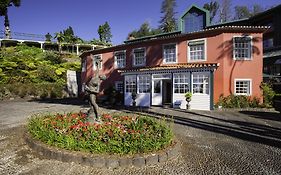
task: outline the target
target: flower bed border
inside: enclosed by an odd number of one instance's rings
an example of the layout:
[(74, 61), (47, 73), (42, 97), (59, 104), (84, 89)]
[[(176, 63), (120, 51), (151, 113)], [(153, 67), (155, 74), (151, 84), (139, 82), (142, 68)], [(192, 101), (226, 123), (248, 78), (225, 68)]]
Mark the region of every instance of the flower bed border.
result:
[(27, 131), (24, 135), (24, 139), (30, 148), (39, 154), (49, 159), (53, 159), (58, 160), (64, 162), (73, 162), (97, 168), (107, 168), (130, 167), (141, 167), (153, 165), (168, 161), (169, 160), (175, 159), (179, 157), (181, 148), (179, 141), (175, 139), (174, 144), (163, 150), (145, 154), (138, 154), (127, 156), (110, 155), (102, 154), (94, 154), (82, 152), (66, 150), (47, 145), (39, 141), (32, 138)]

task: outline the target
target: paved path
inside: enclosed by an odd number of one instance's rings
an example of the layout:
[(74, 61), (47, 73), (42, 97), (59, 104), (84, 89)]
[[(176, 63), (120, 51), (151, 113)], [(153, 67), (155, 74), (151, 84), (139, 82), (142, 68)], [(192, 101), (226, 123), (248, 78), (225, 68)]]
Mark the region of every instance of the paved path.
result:
[(194, 111), (190, 112), (157, 108), (151, 108), (148, 115), (158, 116), (165, 115), (173, 116), (174, 122), (174, 128), (176, 135), (182, 142), (182, 155), (179, 159), (155, 166), (140, 169), (136, 168), (118, 169), (111, 170), (105, 169), (96, 169), (86, 166), (70, 163), (65, 163), (53, 160), (48, 160), (34, 153), (25, 143), (21, 137), (25, 127), (21, 126), (26, 123), (26, 119), (32, 114), (40, 112), (64, 112), (86, 110), (87, 107), (74, 101), (36, 102), (18, 101), (6, 101), (0, 103), (0, 174), (105, 174), (205, 174), (281, 174), (281, 117), (280, 113), (270, 112), (266, 113), (260, 112), (244, 112)]

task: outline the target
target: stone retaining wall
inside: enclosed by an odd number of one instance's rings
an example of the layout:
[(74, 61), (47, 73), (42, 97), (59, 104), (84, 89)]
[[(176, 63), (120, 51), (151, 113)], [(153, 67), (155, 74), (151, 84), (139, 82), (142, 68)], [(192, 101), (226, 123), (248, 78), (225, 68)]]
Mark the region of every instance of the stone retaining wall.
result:
[(54, 159), (65, 162), (73, 162), (98, 168), (107, 168), (130, 167), (141, 167), (146, 166), (153, 165), (164, 162), (168, 160), (177, 159), (180, 154), (180, 142), (176, 140), (173, 145), (163, 150), (148, 154), (138, 154), (131, 156), (121, 156), (113, 155), (95, 154), (87, 153), (71, 151), (52, 147), (43, 143), (39, 141), (34, 140), (27, 132), (24, 136), (27, 144), (35, 151), (39, 154), (45, 157), (50, 159)]

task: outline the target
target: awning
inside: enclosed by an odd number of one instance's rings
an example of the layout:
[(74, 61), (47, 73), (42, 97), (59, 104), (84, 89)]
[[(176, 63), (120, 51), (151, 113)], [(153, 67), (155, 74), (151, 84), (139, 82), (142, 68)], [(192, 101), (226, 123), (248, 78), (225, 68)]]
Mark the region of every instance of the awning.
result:
[(274, 64), (281, 64), (281, 59), (277, 59)]
[(132, 69), (128, 69), (118, 70), (119, 73), (121, 73), (121, 75), (135, 74), (144, 73), (162, 73), (177, 72), (196, 71), (208, 71), (215, 70), (219, 67), (219, 63), (178, 63), (180, 64), (162, 65), (148, 67), (144, 67)]

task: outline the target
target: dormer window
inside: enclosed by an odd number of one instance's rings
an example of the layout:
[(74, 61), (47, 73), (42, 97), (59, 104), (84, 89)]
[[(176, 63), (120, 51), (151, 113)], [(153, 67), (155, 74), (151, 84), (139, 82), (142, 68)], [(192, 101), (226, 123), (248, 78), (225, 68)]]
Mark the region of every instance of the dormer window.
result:
[(184, 23), (185, 23), (184, 27), (185, 31), (183, 32), (187, 33), (201, 30), (204, 28), (204, 20), (203, 16), (204, 17), (202, 13), (199, 13), (195, 11), (188, 13), (184, 18)]
[(180, 29), (183, 33), (187, 33), (194, 32), (202, 30), (208, 25), (209, 25), (209, 11), (206, 10), (193, 5), (181, 16), (179, 25)]

